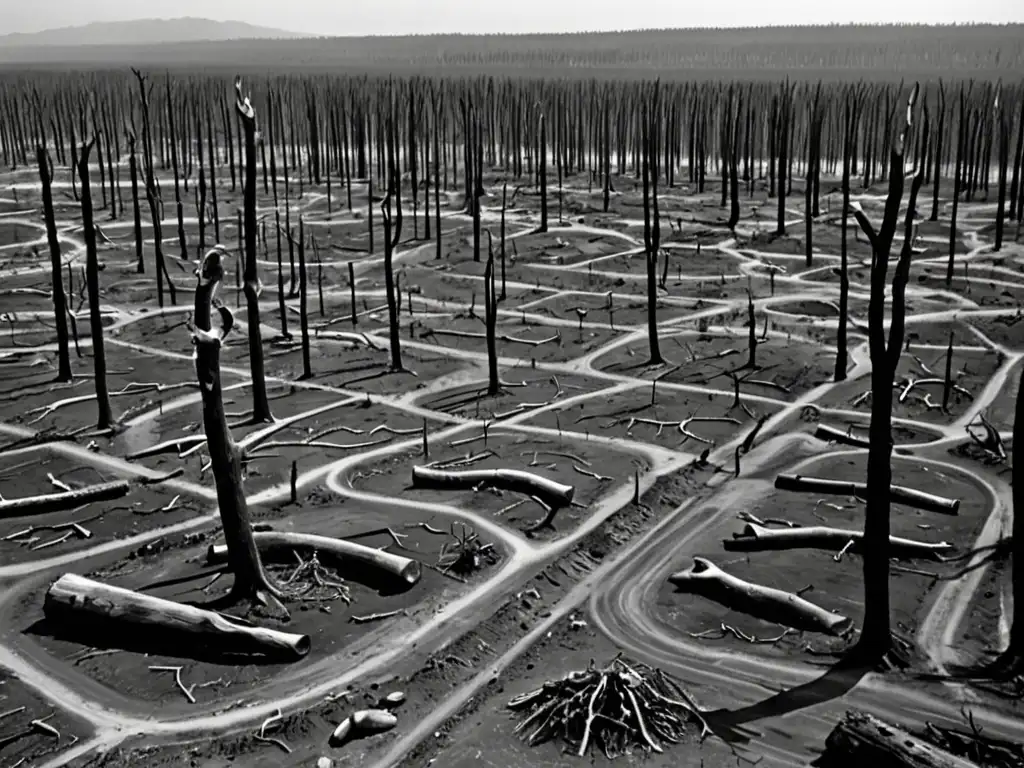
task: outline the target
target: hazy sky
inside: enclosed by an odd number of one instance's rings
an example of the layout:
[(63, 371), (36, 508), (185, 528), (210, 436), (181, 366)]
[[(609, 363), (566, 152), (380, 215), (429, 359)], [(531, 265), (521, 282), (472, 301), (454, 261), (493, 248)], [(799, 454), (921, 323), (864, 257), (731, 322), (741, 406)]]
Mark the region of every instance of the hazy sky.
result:
[(0, 0), (0, 32), (26, 32), (98, 21), (189, 16), (241, 21), (297, 31), (329, 35), (399, 34), (449, 32), (542, 32), (712, 26), (757, 26), (769, 24), (809, 24), (839, 22), (914, 22), (947, 23), (1024, 21), (1024, 2), (1013, 0), (864, 0), (855, 3), (814, 0), (615, 0), (377, 0)]

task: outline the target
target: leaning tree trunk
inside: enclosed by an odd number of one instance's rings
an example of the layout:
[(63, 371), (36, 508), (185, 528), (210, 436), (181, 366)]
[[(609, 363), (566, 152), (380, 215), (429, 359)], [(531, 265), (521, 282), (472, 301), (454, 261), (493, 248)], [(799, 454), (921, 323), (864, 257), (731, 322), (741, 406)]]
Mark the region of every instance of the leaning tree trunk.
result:
[(90, 307), (90, 327), (94, 364), (94, 377), (98, 414), (97, 427), (102, 430), (113, 428), (113, 419), (106, 377), (106, 365), (103, 335), (103, 326), (99, 303), (99, 269), (89, 174), (89, 155), (95, 139), (92, 139), (82, 147), (78, 160), (78, 173), (81, 187), (80, 198), (83, 222), (83, 233), (86, 249), (86, 277), (88, 298)]
[(869, 350), (872, 366), (872, 401), (868, 456), (863, 564), (865, 587), (865, 616), (863, 630), (853, 654), (866, 662), (881, 660), (891, 648), (889, 593), (890, 490), (891, 478), (893, 384), (903, 345), (905, 326), (905, 295), (912, 253), (913, 221), (917, 197), (924, 178), (925, 169), (921, 163), (913, 180), (906, 214), (903, 245), (892, 282), (891, 315), (888, 338), (885, 333), (885, 299), (888, 263), (897, 228), (904, 185), (904, 153), (907, 133), (912, 127), (913, 111), (919, 88), (915, 86), (908, 103), (905, 127), (892, 143), (890, 150), (889, 188), (881, 228), (876, 232), (858, 204), (852, 208), (872, 247), (871, 288), (869, 304)]
[(243, 224), (245, 256), (243, 289), (246, 299), (248, 340), (253, 398), (252, 422), (259, 423), (274, 421), (267, 393), (260, 322), (259, 300), (262, 288), (257, 269), (257, 228), (256, 205), (257, 168), (256, 155), (256, 122), (255, 111), (248, 97), (243, 98), (240, 79), (235, 85), (237, 96), (236, 107), (244, 132), (245, 159), (244, 194), (244, 220)]
[(280, 593), (270, 582), (264, 570), (254, 538), (243, 482), (242, 453), (232, 438), (224, 411), (220, 370), (220, 348), (235, 322), (230, 309), (223, 305), (217, 307), (221, 327), (214, 329), (212, 322), (213, 302), (217, 287), (223, 278), (222, 256), (227, 251), (215, 248), (205, 255), (197, 272), (198, 279), (195, 294), (193, 342), (195, 347), (195, 364), (203, 406), (203, 419), (212, 472), (215, 480), (220, 517), (228, 550), (228, 561), (235, 578), (231, 595), (235, 600), (277, 603)]
[(44, 217), (51, 260), (51, 288), (58, 347), (58, 369), (57, 382), (70, 382), (73, 378), (70, 361), (67, 315), (68, 310), (62, 280), (61, 250), (58, 239), (52, 195), (52, 170), (48, 153), (41, 145), (37, 150), (37, 160), (41, 182)]

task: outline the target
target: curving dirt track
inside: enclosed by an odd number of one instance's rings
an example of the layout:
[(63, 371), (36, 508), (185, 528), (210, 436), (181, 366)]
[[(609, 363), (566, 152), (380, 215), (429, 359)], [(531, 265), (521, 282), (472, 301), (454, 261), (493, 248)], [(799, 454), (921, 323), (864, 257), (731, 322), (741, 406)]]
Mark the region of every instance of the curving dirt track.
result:
[[(121, 744), (194, 743), (256, 728), (275, 713), (307, 710), (335, 692), (444, 650), (628, 508), (634, 498), (686, 470), (706, 446), (710, 466), (723, 466), (694, 498), (683, 501), (570, 585), (548, 610), (482, 666), (475, 667), (359, 763), (384, 767), (404, 763), (533, 644), (584, 605), (594, 626), (621, 650), (715, 693), (702, 703), (717, 711), (711, 721), (749, 752), (777, 765), (803, 765), (820, 745), (843, 709), (854, 705), (911, 725), (928, 721), (959, 722), (961, 690), (888, 676), (821, 679), (821, 666), (801, 657), (783, 660), (697, 641), (657, 617), (657, 594), (667, 574), (760, 497), (772, 472), (796, 472), (807, 460), (856, 454), (812, 440), (804, 419), (867, 421), (858, 397), (870, 368), (862, 338), (868, 286), (851, 279), (851, 366), (846, 383), (830, 383), (838, 286), (827, 274), (839, 257), (816, 250), (814, 268), (803, 268), (803, 256), (758, 250), (757, 222), (745, 218), (734, 234), (722, 230), (702, 240), (702, 251), (722, 258), (728, 274), (687, 273), (688, 244), (669, 243), (684, 261), (663, 295), (662, 343), (677, 366), (644, 367), (644, 317), (627, 311), (643, 286), (633, 221), (571, 222), (551, 230), (570, 248), (599, 237), (611, 253), (551, 259), (547, 248), (531, 249), (536, 212), (526, 207), (509, 213), (510, 236), (524, 253), (506, 288), (522, 298), (498, 310), (508, 334), (557, 334), (560, 352), (545, 356), (513, 342), (502, 346), (502, 370), (554, 378), (555, 395), (546, 400), (519, 392), (510, 416), (495, 402), (472, 414), (438, 405), (438, 398), (461, 386), (479, 383), (487, 355), (468, 338), (448, 343), (436, 332), (450, 326), (453, 309), (465, 309), (483, 277), (468, 268), (441, 273), (431, 268), (432, 244), (415, 245), (396, 253), (396, 263), (423, 288), (415, 303), (423, 333), (402, 343), (414, 360), (442, 360), (434, 376), (410, 387), (372, 389), (357, 379), (296, 381), (288, 375), (268, 375), (268, 384), (325, 397), (326, 404), (301, 408), (276, 424), (238, 437), (243, 444), (366, 401), (396, 417), (432, 420), (431, 440), (439, 443), (476, 437), (485, 422), (516, 441), (549, 441), (570, 450), (608, 451), (617, 472), (588, 500), (586, 514), (551, 538), (528, 536), (473, 504), (455, 504), (372, 490), (352, 481), (353, 474), (419, 448), (420, 436), (394, 438), (351, 454), (302, 464), (297, 489), (325, 488), (339, 503), (374, 505), (471, 525), (502, 552), (501, 564), (430, 610), (377, 627), (350, 646), (276, 673), (247, 691), (245, 707), (224, 707), (224, 701), (144, 701), (95, 680), (23, 632), (26, 600), (66, 568), (84, 573), (168, 536), (212, 529), (217, 520), (208, 480), (169, 480), (164, 487), (201, 505), (202, 513), (172, 524), (0, 566), (0, 666), (38, 694), (84, 720), (90, 730), (75, 744), (35, 764), (55, 768)], [(929, 406), (908, 406), (894, 424), (929, 439), (900, 443), (901, 459), (964, 477), (979, 488), (988, 510), (974, 544), (993, 544), (1009, 526), (1009, 485), (996, 473), (948, 452), (965, 439), (964, 427), (997, 405), (1020, 370), (1024, 347), (996, 341), (978, 326), (1017, 316), (1024, 301), (1024, 250), (1011, 243), (984, 277), (977, 277), (973, 296), (923, 282), (908, 287), (908, 330), (953, 324), (960, 330), (954, 354), (997, 359), (990, 370), (972, 362), (974, 392), (945, 424)], [(731, 478), (732, 455), (747, 433), (736, 429), (710, 446), (672, 430), (697, 398), (730, 404), (733, 387), (699, 359), (702, 350), (745, 349), (748, 280), (758, 317), (768, 317), (762, 353), (776, 371), (771, 381), (744, 385), (743, 405), (767, 416), (758, 446), (744, 458), (741, 478)], [(104, 303), (108, 356), (137, 354), (169, 365), (189, 365), (183, 330), (156, 337), (145, 325), (180, 318), (186, 307), (153, 308), (148, 301), (109, 292)], [(980, 568), (931, 592), (914, 640), (940, 671), (987, 571)], [(106, 447), (60, 442), (33, 449), (132, 480), (164, 474)], [(10, 345), (0, 348), (0, 362), (15, 365), (55, 350), (40, 325), (43, 309), (28, 309), (10, 320)], [(636, 418), (615, 415), (594, 428), (558, 419), (577, 405), (592, 408), (620, 398), (640, 404), (651, 398), (655, 376), (660, 403)], [(979, 273), (993, 258), (984, 230), (990, 210), (965, 205), (960, 260)], [(145, 445), (147, 430), (176, 411), (195, 415), (198, 395), (187, 394), (134, 410), (128, 432)], [(324, 299), (332, 308), (347, 300), (346, 260), (327, 258)], [(974, 701), (974, 716), (994, 735), (1020, 735), (1017, 719)], [(273, 476), (250, 492), (250, 503), (272, 509), (288, 500), (289, 481)], [(379, 257), (356, 261), (362, 301), (381, 302)], [(2, 222), (27, 230), (21, 249), (44, 243), (36, 215), (16, 210)], [(59, 222), (66, 261), (77, 265), (84, 249), (72, 218)], [(20, 263), (0, 269), (0, 276), (17, 282), (45, 276), (45, 265)], [(3, 438), (29, 438), (41, 428), (4, 413)], [(458, 264), (466, 217), (454, 211), (445, 215)], [(349, 353), (352, 346), (324, 335), (314, 342), (323, 357)], [(945, 344), (917, 341), (906, 356), (932, 359), (944, 353)], [(372, 320), (359, 328), (374, 345), (387, 346), (387, 328)], [(249, 374), (244, 358), (226, 363), (223, 372), (243, 387)], [(992, 309), (979, 299), (987, 291), (1009, 292), (1016, 304)], [(263, 305), (264, 338), (277, 336), (275, 299)], [(946, 257), (925, 254), (913, 262), (920, 274), (944, 267)], [(342, 227), (350, 219), (312, 213), (310, 225)], [(584, 317), (550, 310), (559, 301), (591, 308)], [(614, 323), (602, 313), (609, 292), (620, 309)], [(323, 197), (312, 193), (292, 208), (311, 211)], [(108, 222), (102, 231), (115, 239), (126, 222)], [(752, 723), (785, 715), (784, 725), (770, 728)], [(44, 395), (53, 402), (68, 396), (55, 386)], [(486, 225), (498, 222), (493, 205), (483, 213)], [(587, 190), (565, 188), (564, 196), (586, 198)], [(787, 267), (775, 275), (768, 294), (768, 267)], [(878, 206), (877, 194), (862, 196), (864, 207)]]

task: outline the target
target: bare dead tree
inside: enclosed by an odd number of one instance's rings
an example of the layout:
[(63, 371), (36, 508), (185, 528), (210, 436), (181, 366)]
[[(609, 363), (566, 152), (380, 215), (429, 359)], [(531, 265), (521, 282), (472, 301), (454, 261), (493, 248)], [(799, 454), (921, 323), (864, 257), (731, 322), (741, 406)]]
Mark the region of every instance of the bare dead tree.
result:
[(227, 253), (219, 247), (206, 253), (196, 273), (198, 278), (195, 294), (193, 341), (195, 348), (195, 364), (203, 406), (203, 420), (212, 470), (215, 480), (220, 517), (228, 550), (228, 561), (235, 578), (229, 598), (234, 602), (248, 602), (270, 607), (287, 614), (280, 600), (282, 593), (270, 581), (263, 567), (254, 538), (250, 516), (243, 485), (242, 452), (231, 436), (224, 411), (220, 367), (220, 348), (235, 323), (231, 309), (217, 303), (216, 308), (220, 326), (215, 329), (213, 323), (216, 290), (223, 277), (222, 256)]
[(78, 172), (80, 184), (80, 200), (83, 222), (83, 233), (86, 249), (86, 279), (90, 313), (90, 327), (94, 365), (94, 379), (98, 412), (97, 428), (101, 430), (111, 429), (114, 425), (107, 382), (102, 316), (100, 310), (98, 257), (89, 172), (89, 154), (95, 142), (94, 136), (80, 150), (78, 161)]
[(854, 651), (857, 656), (873, 661), (885, 656), (891, 647), (889, 592), (891, 456), (893, 448), (892, 431), (893, 383), (903, 347), (905, 328), (905, 293), (910, 270), (916, 201), (925, 176), (925, 163), (920, 163), (914, 176), (905, 218), (903, 244), (892, 281), (891, 316), (887, 340), (885, 332), (885, 298), (889, 257), (897, 229), (904, 186), (904, 154), (919, 89), (916, 84), (909, 98), (905, 125), (892, 142), (890, 150), (889, 187), (881, 227), (877, 232), (858, 203), (851, 208), (872, 246), (871, 287), (869, 306), (869, 349), (872, 367), (871, 379), (872, 399), (867, 475), (867, 492), (864, 534), (865, 548), (863, 563), (865, 590), (865, 619), (860, 639)]
[(267, 393), (260, 322), (259, 301), (262, 289), (257, 267), (257, 219), (256, 215), (257, 171), (256, 148), (256, 114), (249, 97), (243, 96), (241, 79), (235, 81), (236, 99), (236, 110), (244, 130), (244, 156), (245, 164), (243, 194), (244, 219), (243, 224), (245, 258), (243, 291), (246, 298), (248, 340), (253, 399), (252, 421), (256, 423), (271, 422), (273, 418)]
[(70, 363), (67, 315), (68, 311), (62, 280), (61, 251), (57, 233), (52, 193), (53, 169), (49, 155), (44, 147), (37, 147), (37, 161), (41, 183), (44, 218), (51, 261), (51, 297), (54, 309), (54, 317), (58, 346), (58, 367), (57, 382), (70, 382), (73, 377)]

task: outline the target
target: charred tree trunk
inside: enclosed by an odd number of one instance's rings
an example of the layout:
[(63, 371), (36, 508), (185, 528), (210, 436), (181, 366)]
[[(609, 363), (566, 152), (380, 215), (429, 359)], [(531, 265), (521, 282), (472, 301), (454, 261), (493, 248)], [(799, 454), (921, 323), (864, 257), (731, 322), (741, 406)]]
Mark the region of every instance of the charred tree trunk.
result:
[(659, 365), (663, 363), (658, 334), (657, 315), (658, 285), (657, 261), (660, 244), (660, 222), (657, 192), (657, 140), (659, 83), (655, 83), (649, 100), (645, 97), (640, 116), (641, 126), (641, 154), (644, 218), (644, 236), (646, 253), (648, 336), (650, 355), (648, 365)]
[(106, 377), (106, 363), (103, 336), (103, 326), (99, 302), (99, 270), (89, 174), (89, 156), (95, 138), (82, 146), (78, 161), (78, 172), (81, 189), (80, 198), (83, 222), (83, 236), (86, 248), (86, 275), (87, 289), (90, 311), (90, 327), (94, 365), (95, 388), (98, 411), (97, 427), (102, 430), (111, 429), (114, 425)]
[(58, 382), (70, 382), (73, 378), (70, 361), (67, 317), (68, 309), (62, 279), (61, 251), (57, 233), (52, 193), (52, 166), (48, 153), (41, 145), (37, 150), (37, 162), (39, 170), (46, 231), (51, 263), (51, 296), (53, 304), (58, 351)]
[(916, 85), (909, 99), (905, 126), (891, 144), (890, 153), (889, 188), (881, 227), (877, 233), (858, 205), (853, 206), (854, 212), (872, 247), (871, 290), (869, 305), (869, 345), (872, 368), (872, 403), (868, 458), (864, 542), (865, 616), (863, 630), (853, 654), (867, 661), (882, 659), (891, 649), (889, 590), (890, 487), (892, 480), (891, 457), (893, 446), (891, 426), (894, 378), (903, 346), (905, 326), (905, 291), (908, 280), (912, 251), (913, 221), (917, 197), (924, 179), (924, 167), (920, 164), (912, 183), (904, 227), (904, 241), (892, 282), (891, 317), (887, 339), (885, 332), (885, 299), (888, 264), (892, 244), (897, 230), (904, 185), (904, 156), (907, 134), (911, 129), (918, 88)]
[(968, 128), (966, 124), (968, 119), (967, 100), (969, 91), (965, 92), (963, 84), (961, 85), (959, 97), (959, 116), (954, 177), (949, 239), (949, 257), (946, 276), (946, 287), (951, 288), (954, 274), (954, 265), (957, 236), (957, 220), (959, 201), (962, 189), (963, 173), (963, 158), (966, 146)]
[(305, 380), (312, 377), (308, 319), (308, 304), (307, 273), (305, 255), (304, 221), (300, 214), (299, 223), (298, 253), (299, 269), (298, 283), (299, 281), (300, 317), (300, 330), (302, 354), (303, 371), (301, 379)]
[(395, 156), (395, 143), (394, 104), (392, 96), (391, 100), (387, 141), (388, 160), (387, 179), (387, 192), (381, 207), (384, 227), (384, 264), (386, 297), (388, 308), (391, 370), (395, 372), (403, 371), (401, 352), (398, 297), (396, 293), (393, 264), (394, 251), (401, 238), (402, 220), (400, 178)]
[(488, 258), (485, 269), (484, 277), (485, 329), (488, 364), (488, 395), (495, 396), (499, 394), (501, 387), (499, 375), (496, 336), (497, 312), (497, 301), (495, 289), (494, 262), (493, 244), (490, 232), (488, 229)]
[(539, 120), (539, 134), (538, 151), (540, 200), (541, 208), (541, 222), (536, 232), (540, 233), (548, 232), (547, 178), (547, 145), (545, 115), (541, 114)]
[(195, 347), (195, 363), (203, 407), (203, 419), (212, 472), (215, 480), (220, 517), (228, 550), (228, 563), (235, 577), (231, 593), (232, 599), (279, 605), (280, 592), (270, 581), (264, 570), (255, 541), (243, 484), (242, 454), (231, 435), (224, 412), (220, 368), (220, 349), (234, 322), (230, 309), (223, 305), (216, 307), (221, 327), (213, 328), (213, 302), (217, 287), (223, 278), (221, 259), (224, 250), (214, 249), (206, 254), (197, 272), (198, 280), (195, 293), (193, 343)]
[(837, 382), (845, 381), (847, 377), (848, 360), (847, 339), (847, 319), (849, 308), (848, 239), (848, 213), (850, 206), (851, 163), (854, 152), (854, 144), (858, 126), (859, 96), (859, 88), (847, 96), (844, 117), (842, 196), (840, 284), (839, 312), (837, 334), (837, 353), (833, 380)]
[(243, 202), (244, 214), (243, 227), (245, 258), (243, 288), (247, 306), (247, 328), (253, 398), (252, 422), (259, 423), (274, 421), (267, 394), (260, 323), (259, 300), (262, 290), (257, 268), (257, 226), (256, 207), (257, 187), (256, 120), (255, 111), (248, 97), (243, 97), (240, 79), (235, 84), (237, 98), (236, 108), (244, 133), (244, 173)]

